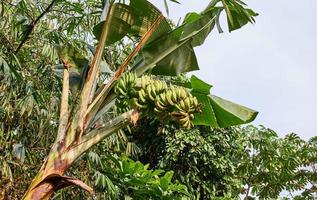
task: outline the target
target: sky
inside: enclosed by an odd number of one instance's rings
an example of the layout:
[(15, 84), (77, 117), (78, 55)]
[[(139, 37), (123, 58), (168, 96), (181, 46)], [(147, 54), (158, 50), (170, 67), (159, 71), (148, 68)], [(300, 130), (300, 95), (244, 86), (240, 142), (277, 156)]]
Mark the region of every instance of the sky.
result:
[[(223, 33), (213, 32), (202, 46), (195, 48), (196, 55), (200, 66), (200, 71), (193, 73), (205, 81), (213, 85), (212, 93), (216, 95), (259, 111), (259, 115), (253, 124), (258, 125), (263, 125), (274, 130), (281, 136), (294, 132), (304, 139), (308, 139), (313, 136), (317, 136), (317, 88), (317, 42), (317, 15), (315, 9), (317, 5), (317, 0), (303, 0), (299, 2), (294, 0), (245, 0), (249, 7), (255, 10), (259, 15), (256, 19), (256, 23), (248, 25), (239, 30), (229, 33)], [(180, 0), (181, 4), (169, 3), (169, 16), (175, 23), (188, 12), (198, 12), (203, 10), (211, 0)], [(151, 0), (156, 6), (165, 11), (163, 0)]]

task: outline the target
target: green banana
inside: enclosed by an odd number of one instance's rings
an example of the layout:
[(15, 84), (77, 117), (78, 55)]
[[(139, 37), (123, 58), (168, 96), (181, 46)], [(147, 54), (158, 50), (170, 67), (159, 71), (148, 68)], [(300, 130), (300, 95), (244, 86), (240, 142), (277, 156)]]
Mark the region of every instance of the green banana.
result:
[(174, 90), (173, 89), (172, 96), (172, 100), (174, 103), (174, 104), (178, 103), (178, 99), (177, 92)]
[(159, 99), (161, 100), (162, 105), (166, 107), (168, 103), (166, 97), (166, 93), (162, 93), (159, 95)]
[(146, 89), (147, 95), (151, 101), (154, 101), (155, 99), (156, 98), (152, 96), (152, 87), (151, 86), (153, 85), (148, 85)]
[(149, 106), (147, 104), (143, 105), (141, 104), (137, 101), (134, 102), (136, 106), (142, 109), (145, 109)]
[(140, 99), (144, 104), (146, 101), (145, 97), (146, 95), (146, 94), (144, 90), (142, 89), (138, 91), (138, 94)]
[(119, 94), (120, 94), (124, 96), (128, 95), (127, 94), (123, 89), (118, 87), (117, 90), (118, 88)]
[(169, 89), (166, 93), (166, 98), (168, 102), (170, 105), (174, 105), (175, 104), (172, 100), (172, 91), (170, 90)]
[(191, 107), (190, 100), (190, 98), (188, 97), (184, 100), (185, 106), (186, 111), (189, 111)]
[(155, 105), (161, 110), (165, 110), (166, 108), (161, 101), (162, 100), (158, 97), (160, 96), (158, 96), (155, 101)]
[(154, 111), (157, 113), (162, 113), (163, 111), (155, 107), (154, 106)]
[(179, 102), (179, 106), (181, 109), (180, 110), (186, 111), (186, 106), (184, 100), (182, 100)]
[(155, 101), (157, 95), (155, 86), (152, 84), (151, 87), (151, 93), (150, 97), (152, 101)]

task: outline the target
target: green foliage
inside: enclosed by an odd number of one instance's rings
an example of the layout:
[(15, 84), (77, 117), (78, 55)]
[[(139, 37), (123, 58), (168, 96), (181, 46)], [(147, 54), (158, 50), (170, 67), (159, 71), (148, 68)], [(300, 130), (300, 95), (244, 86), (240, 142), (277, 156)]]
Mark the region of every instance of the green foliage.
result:
[(176, 184), (172, 183), (173, 172), (171, 171), (164, 173), (164, 170), (148, 170), (149, 165), (144, 165), (140, 162), (136, 162), (124, 156), (120, 158), (102, 156), (102, 158), (91, 152), (89, 155), (91, 159), (94, 162), (95, 172), (93, 177), (95, 185), (98, 189), (97, 192), (104, 192), (104, 197), (111, 199), (161, 199), (165, 200), (180, 199), (187, 199), (189, 194), (185, 186), (177, 183)]
[[(141, 124), (130, 134), (127, 134), (128, 141), (133, 143), (140, 149), (134, 157), (138, 157), (143, 163), (150, 163), (151, 168), (169, 170), (173, 170), (175, 174), (174, 179), (187, 186), (188, 190), (196, 199), (235, 198), (242, 196), (248, 199), (275, 199), (282, 197), (285, 199), (314, 199), (316, 194), (316, 180), (315, 176), (316, 172), (316, 139), (312, 138), (310, 141), (306, 142), (301, 139), (295, 134), (288, 135), (284, 138), (279, 138), (275, 132), (268, 128), (250, 126), (242, 128), (213, 129), (201, 127), (189, 130), (185, 130), (175, 129), (172, 124), (164, 125), (150, 119), (148, 119), (139, 123)], [(290, 195), (280, 196), (286, 193)]]
[(302, 194), (295, 198), (300, 199), (314, 199), (316, 183), (315, 178), (311, 175), (316, 173), (315, 168), (316, 162), (315, 151), (316, 145), (313, 137), (308, 143), (301, 139), (295, 134), (290, 134), (283, 138), (278, 138), (277, 134), (273, 131), (262, 127), (258, 128), (251, 126), (246, 127), (240, 130), (245, 134), (245, 143), (246, 147), (244, 155), (242, 156), (238, 171), (238, 175), (243, 178), (246, 189), (251, 194), (261, 199), (272, 198), (278, 198), (282, 191), (286, 191), (290, 193), (302, 191)]
[[(161, 12), (153, 5), (149, 2), (145, 0), (131, 0), (129, 5), (124, 4), (120, 3), (116, 3), (112, 6), (111, 11), (108, 22), (112, 28), (109, 33), (107, 37), (106, 44), (110, 45), (120, 40), (128, 34), (134, 36), (141, 37), (146, 33), (161, 14)], [(159, 26), (150, 37), (149, 42), (158, 38), (163, 34), (167, 32), (172, 30), (167, 20), (163, 19)], [(104, 21), (102, 21), (94, 27), (93, 32), (96, 39), (98, 40), (101, 34), (102, 28)]]
[(226, 197), (234, 198), (239, 195), (242, 183), (240, 179), (235, 175), (240, 156), (243, 152), (242, 135), (234, 129), (213, 129), (201, 127), (189, 130), (181, 130), (169, 125), (160, 125), (159, 123), (151, 121), (142, 121), (136, 130), (129, 137), (141, 150), (139, 157), (142, 162), (149, 163), (152, 168), (168, 170), (173, 170), (175, 174), (174, 179), (186, 185), (189, 192), (193, 195), (192, 199), (213, 199), (216, 197)]
[(215, 5), (219, 2), (221, 2), (226, 13), (228, 22), (229, 30), (232, 31), (239, 29), (248, 23), (254, 23), (255, 21), (254, 16), (255, 18), (258, 14), (256, 13), (252, 10), (245, 7), (246, 5), (243, 1), (229, 0), (214, 0), (210, 3)]
[[(228, 24), (230, 31), (236, 29), (240, 28), (249, 22), (254, 22), (254, 17), (256, 13), (250, 9), (245, 8), (244, 2), (228, 1), (222, 1), (223, 6), (216, 6), (218, 1), (214, 1), (201, 13), (189, 13), (181, 26), (177, 27), (173, 30), (168, 24), (166, 20), (163, 21), (141, 52), (140, 60), (134, 64), (133, 69), (139, 75), (148, 70), (153, 68), (152, 73), (158, 75), (178, 75), (183, 72), (195, 71), (199, 69), (196, 57), (193, 48), (202, 44), (206, 38), (216, 25), (220, 28), (219, 17), (222, 11), (226, 10), (227, 16), (231, 18)], [(121, 4), (116, 4), (108, 23), (119, 24), (109, 36), (113, 42), (120, 39), (126, 34), (136, 34), (140, 36), (144, 34), (139, 31), (143, 29), (148, 30), (150, 26), (147, 24), (156, 20), (161, 15), (159, 11), (145, 0), (132, 0), (129, 7)], [(98, 25), (95, 32), (99, 36), (101, 26)], [(132, 31), (136, 27), (138, 31)], [(141, 26), (139, 25), (139, 21), (142, 21)]]
[(174, 168), (177, 179), (182, 183), (188, 186), (190, 192), (194, 194), (196, 199), (212, 199), (216, 197), (235, 197), (238, 193), (240, 184), (240, 180), (234, 177), (235, 165), (235, 161), (231, 156), (239, 153), (239, 144), (233, 142), (237, 134), (232, 130), (204, 130), (207, 132), (203, 133), (197, 129), (196, 130), (186, 131), (175, 131), (173, 135), (167, 137), (165, 155), (163, 155), (158, 165), (164, 169)]
[[(59, 82), (44, 61), (40, 60), (35, 60), (38, 64), (33, 63), (32, 61), (28, 62), (28, 68), (24, 62), (19, 64), (14, 60), (10, 56), (3, 58), (3, 63), (8, 62), (11, 67), (16, 69), (16, 74), (4, 67), (0, 71), (0, 150), (0, 168), (3, 173), (1, 173), (0, 183), (5, 191), (6, 189), (11, 197), (18, 199), (21, 194), (26, 188), (27, 185), (34, 173), (40, 166), (38, 166), (39, 161), (44, 159), (49, 150), (49, 144), (53, 142), (56, 129), (57, 119), (57, 114), (59, 101), (57, 97), (59, 94)], [(23, 79), (17, 78), (21, 76)], [(15, 185), (13, 181), (17, 181)], [(51, 77), (49, 80), (47, 77)]]

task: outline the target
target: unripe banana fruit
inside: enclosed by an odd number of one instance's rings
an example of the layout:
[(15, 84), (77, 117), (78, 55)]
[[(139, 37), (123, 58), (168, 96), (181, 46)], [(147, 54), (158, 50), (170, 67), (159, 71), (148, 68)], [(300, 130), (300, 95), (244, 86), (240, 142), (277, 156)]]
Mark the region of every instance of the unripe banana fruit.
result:
[(117, 94), (117, 98), (116, 105), (120, 108), (124, 106), (126, 107), (122, 110), (130, 109), (136, 107), (143, 112), (149, 113), (150, 116), (154, 114), (158, 118), (170, 119), (165, 116), (171, 116), (170, 118), (174, 119), (181, 125), (185, 128), (189, 129), (193, 126), (192, 119), (194, 118), (194, 114), (200, 112), (200, 106), (197, 99), (191, 95), (189, 91), (182, 87), (178, 86), (173, 86), (169, 85), (164, 81), (154, 79), (150, 76), (145, 75), (139, 78), (138, 79), (135, 73), (126, 73), (119, 79), (115, 88), (115, 93)]

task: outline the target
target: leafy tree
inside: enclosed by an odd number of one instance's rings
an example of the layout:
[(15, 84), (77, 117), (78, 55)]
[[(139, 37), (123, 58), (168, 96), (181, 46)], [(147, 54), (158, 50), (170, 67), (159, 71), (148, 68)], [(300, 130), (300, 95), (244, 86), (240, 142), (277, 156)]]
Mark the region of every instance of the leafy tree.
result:
[[(188, 128), (194, 123), (218, 127), (223, 127), (250, 122), (255, 118), (257, 112), (224, 100), (218, 97), (209, 95), (209, 86), (193, 76), (190, 86), (182, 87), (178, 86), (158, 87), (159, 81), (149, 77), (148, 86), (140, 87), (138, 83), (145, 79), (143, 73), (151, 71), (152, 75), (173, 75), (198, 69), (193, 47), (201, 45), (215, 25), (219, 28), (218, 19), (222, 11), (226, 11), (230, 31), (237, 29), (249, 22), (253, 22), (256, 14), (242, 3), (231, 0), (221, 1), (214, 1), (201, 13), (189, 13), (182, 25), (173, 30), (167, 21), (155, 7), (145, 0), (133, 0), (128, 4), (116, 3), (103, 5), (103, 12), (100, 5), (94, 1), (78, 2), (74, 1), (68, 2), (54, 0), (48, 4), (44, 2), (32, 3), (25, 1), (14, 2), (8, 1), (1, 1), (1, 26), (1, 62), (1, 86), (6, 92), (1, 94), (1, 116), (3, 141), (15, 139), (14, 145), (0, 143), (6, 148), (12, 148), (12, 152), (8, 149), (1, 160), (4, 171), (3, 176), (12, 181), (12, 168), (8, 165), (16, 165), (13, 161), (7, 162), (14, 156), (23, 163), (25, 153), (35, 144), (40, 142), (43, 148), (36, 158), (28, 157), (28, 163), (32, 165), (46, 154), (48, 155), (23, 198), (28, 199), (47, 199), (57, 190), (72, 185), (77, 185), (90, 192), (91, 188), (79, 180), (65, 175), (74, 162), (92, 147), (130, 123), (130, 119), (134, 124), (140, 118), (156, 113), (159, 108), (155, 94), (161, 97), (164, 103), (157, 117), (164, 121), (167, 116), (172, 116), (173, 121)], [(99, 70), (107, 60), (105, 45), (112, 46), (126, 35), (139, 42), (119, 67), (115, 66), (116, 72), (108, 80)], [(52, 69), (57, 69), (62, 65), (63, 75), (61, 99), (58, 99), (60, 81), (53, 73)], [(123, 113), (113, 111), (113, 103), (116, 99), (122, 101), (129, 110)], [(93, 31), (98, 42), (96, 48), (91, 48)], [(69, 88), (73, 86), (73, 80), (79, 80), (79, 86), (70, 93)], [(101, 14), (102, 22), (92, 30), (92, 25)], [(145, 96), (146, 101), (142, 101), (141, 94), (142, 89), (148, 92)], [(202, 113), (198, 114), (198, 106), (198, 102), (202, 104)], [(125, 75), (120, 79), (124, 71), (132, 71), (136, 74), (130, 73)], [(60, 102), (59, 120), (57, 109)], [(128, 85), (131, 90), (123, 91)], [(193, 114), (197, 114), (195, 121), (193, 121)], [(88, 43), (90, 52), (85, 49)], [(127, 101), (131, 96), (134, 101)], [(11, 102), (19, 102), (16, 106)], [(47, 145), (53, 142), (51, 148)], [(131, 62), (134, 57), (136, 62)], [(17, 132), (22, 132), (17, 137)]]
[[(316, 186), (315, 171), (316, 157), (314, 152), (316, 147), (315, 138), (307, 142), (301, 139), (294, 133), (288, 135), (284, 138), (279, 138), (273, 130), (262, 127), (256, 127), (252, 126), (221, 129), (212, 129), (204, 127), (198, 127), (188, 130), (180, 130), (177, 125), (165, 124), (150, 120), (141, 123), (144, 125), (139, 126), (131, 133), (127, 133), (128, 142), (135, 144), (134, 149), (139, 149), (132, 155), (145, 163), (149, 163), (152, 168), (156, 169), (173, 170), (175, 174), (174, 179), (187, 186), (189, 192), (193, 195), (192, 199), (238, 198), (242, 197), (245, 199), (277, 199), (283, 197), (283, 199), (315, 199), (316, 195)], [(125, 151), (125, 147), (121, 150)]]
[(234, 198), (238, 197), (242, 188), (242, 182), (240, 178), (236, 176), (237, 167), (241, 160), (241, 156), (244, 152), (243, 141), (243, 134), (232, 128), (222, 129), (212, 129), (208, 127), (199, 127), (189, 130), (181, 129), (168, 125), (161, 125), (153, 122), (144, 124), (152, 124), (150, 127), (146, 125), (138, 127), (132, 134), (130, 138), (140, 149), (139, 159), (145, 163), (150, 163), (151, 167), (159, 169), (169, 170), (173, 170), (175, 174), (174, 179), (186, 185), (189, 192), (193, 195), (192, 199), (213, 199), (217, 197), (223, 197)]
[[(249, 126), (241, 130), (245, 133), (246, 143), (245, 141), (246, 148), (238, 168), (238, 175), (244, 180), (246, 196), (246, 198), (251, 199), (252, 194), (256, 197), (261, 199), (278, 198), (282, 192), (288, 192), (291, 199), (315, 199), (316, 195), (315, 186), (314, 170), (314, 166), (316, 162), (314, 152), (315, 145), (314, 138), (307, 142), (301, 139), (294, 133), (288, 135), (284, 138), (279, 138), (273, 130), (262, 127), (258, 128), (251, 126)], [(296, 193), (301, 195), (295, 196)]]
[(246, 173), (242, 175), (247, 185), (247, 197), (251, 191), (258, 196), (264, 198), (277, 198), (282, 191), (282, 190), (286, 190), (290, 191), (299, 189), (307, 184), (300, 179), (295, 178), (297, 170), (302, 164), (300, 153), (301, 147), (304, 143), (299, 137), (294, 134), (289, 135), (283, 139), (278, 138), (276, 133), (271, 130), (263, 128), (258, 129), (254, 127), (248, 127), (243, 131), (246, 131), (248, 139), (248, 145), (244, 156), (246, 156), (240, 164), (240, 172)]
[(317, 196), (317, 189), (316, 191), (317, 185), (316, 175), (317, 173), (316, 166), (317, 162), (316, 158), (317, 158), (316, 152), (317, 146), (316, 140), (316, 136), (314, 137), (313, 137), (307, 142), (302, 146), (300, 154), (297, 156), (301, 156), (302, 163), (302, 167), (298, 169), (295, 178), (297, 179), (301, 179), (303, 183), (304, 182), (309, 183), (304, 186), (303, 185), (299, 188), (303, 190), (301, 194), (296, 196), (295, 195), (295, 199), (315, 199)]

